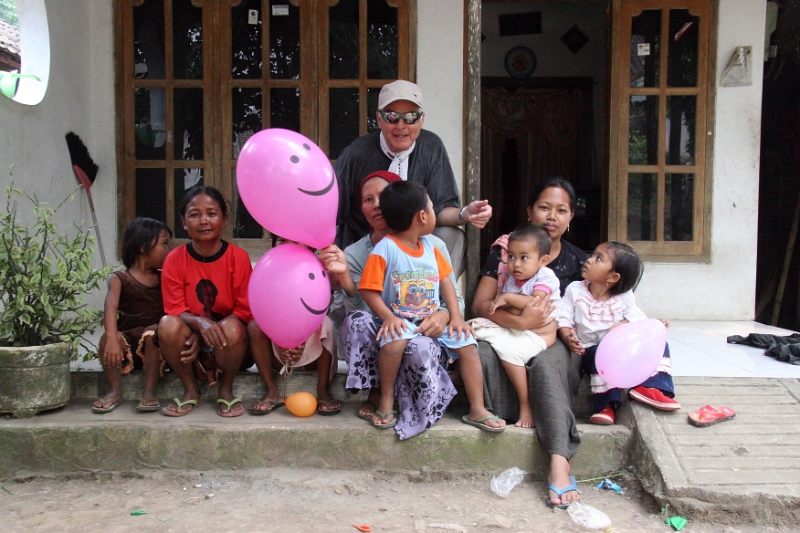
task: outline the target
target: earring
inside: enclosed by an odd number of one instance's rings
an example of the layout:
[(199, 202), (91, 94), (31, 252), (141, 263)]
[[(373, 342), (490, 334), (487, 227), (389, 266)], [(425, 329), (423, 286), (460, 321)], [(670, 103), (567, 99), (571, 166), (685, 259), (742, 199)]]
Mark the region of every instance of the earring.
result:
[(570, 226), (569, 223), (566, 231), (569, 232), (570, 230)]

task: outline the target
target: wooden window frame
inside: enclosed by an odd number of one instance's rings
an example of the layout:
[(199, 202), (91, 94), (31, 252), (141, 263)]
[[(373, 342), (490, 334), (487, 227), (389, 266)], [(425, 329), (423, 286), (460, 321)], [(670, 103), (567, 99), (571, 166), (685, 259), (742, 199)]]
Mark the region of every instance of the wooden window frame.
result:
[[(612, 27), (611, 84), (609, 112), (611, 118), (609, 152), (608, 235), (610, 239), (626, 243), (634, 247), (645, 261), (664, 263), (674, 262), (693, 263), (710, 263), (714, 112), (716, 69), (716, 53), (718, 0), (613, 0)], [(630, 33), (632, 17), (648, 9), (688, 9), (699, 18), (697, 87), (667, 87), (668, 46), (662, 46), (660, 52), (660, 86), (649, 88), (630, 88)], [(666, 97), (673, 95), (697, 95), (697, 101), (694, 166), (667, 165), (665, 161), (665, 121)], [(628, 163), (629, 102), (632, 95), (659, 95), (658, 162), (654, 165), (632, 165)], [(664, 241), (664, 191), (665, 175), (669, 173), (686, 173), (689, 168), (694, 175), (693, 241)], [(657, 173), (656, 241), (628, 241), (628, 176), (630, 172)], [(668, 18), (662, 16), (662, 35), (668, 33)]]
[[(166, 222), (171, 228), (175, 219), (174, 168), (202, 168), (204, 182), (219, 188), (226, 198), (233, 202), (233, 170), (237, 162), (233, 157), (231, 116), (232, 110), (231, 88), (262, 88), (262, 114), (264, 126), (270, 123), (270, 88), (300, 88), (300, 133), (314, 141), (327, 153), (329, 146), (329, 88), (359, 88), (359, 136), (367, 133), (367, 91), (395, 80), (367, 78), (367, 0), (360, 0), (359, 78), (351, 80), (328, 80), (328, 40), (320, 37), (328, 34), (328, 8), (337, 4), (340, 0), (286, 0), (294, 6), (303, 6), (300, 13), (301, 51), (301, 79), (270, 79), (269, 68), (263, 68), (261, 79), (244, 79), (231, 77), (230, 6), (236, 6), (242, 0), (191, 0), (195, 8), (209, 4), (213, 8), (203, 10), (203, 38), (204, 78), (200, 80), (173, 79), (171, 0), (165, 0), (164, 79), (135, 79), (133, 59), (133, 23), (132, 8), (141, 5), (145, 0), (114, 0), (114, 18), (116, 129), (118, 237), (119, 251), (127, 221), (136, 216), (135, 168), (164, 168), (166, 183)], [(134, 109), (134, 88), (164, 88), (166, 93), (166, 127), (168, 131), (165, 160), (137, 160), (135, 156)], [(172, 133), (174, 129), (173, 92), (174, 88), (203, 88), (204, 160), (175, 160)], [(398, 78), (414, 81), (416, 74), (416, 38), (417, 0), (385, 0), (398, 11)], [(261, 239), (233, 239), (233, 224), (229, 223), (223, 231), (223, 238), (245, 249), (255, 260), (270, 247), (268, 230)], [(270, 24), (264, 24), (261, 47), (268, 49)], [(269, 0), (262, 0), (262, 13), (269, 13)], [(186, 243), (188, 239), (175, 239), (175, 245)], [(213, 9), (218, 1), (224, 8)]]

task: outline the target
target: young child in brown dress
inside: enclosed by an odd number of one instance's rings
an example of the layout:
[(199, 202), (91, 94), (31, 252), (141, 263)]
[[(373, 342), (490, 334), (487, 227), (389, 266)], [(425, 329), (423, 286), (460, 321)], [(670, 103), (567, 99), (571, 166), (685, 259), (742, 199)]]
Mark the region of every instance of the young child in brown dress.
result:
[(135, 369), (144, 369), (145, 378), (143, 394), (136, 409), (141, 412), (159, 411), (159, 403), (155, 396), (155, 387), (165, 364), (153, 339), (158, 323), (164, 313), (161, 288), (160, 271), (168, 252), (172, 233), (164, 223), (150, 218), (139, 217), (130, 221), (127, 225), (122, 246), (122, 261), (127, 269), (113, 272), (109, 277), (104, 309), (104, 332), (99, 343), (99, 356), (110, 390), (104, 397), (95, 401), (92, 408), (93, 413), (109, 413), (123, 403), (121, 376)]

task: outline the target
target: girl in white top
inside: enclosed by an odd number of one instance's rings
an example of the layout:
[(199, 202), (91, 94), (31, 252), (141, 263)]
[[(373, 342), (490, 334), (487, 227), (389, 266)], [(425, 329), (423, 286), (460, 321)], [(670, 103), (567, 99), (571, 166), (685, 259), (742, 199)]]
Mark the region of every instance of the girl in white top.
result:
[[(602, 425), (614, 424), (616, 410), (621, 400), (619, 389), (610, 387), (598, 374), (595, 365), (595, 356), (598, 345), (609, 331), (623, 324), (646, 319), (646, 315), (637, 307), (633, 291), (643, 274), (643, 264), (633, 249), (626, 245), (615, 241), (609, 241), (598, 246), (582, 268), (583, 281), (577, 281), (570, 284), (558, 304), (558, 335), (572, 352), (583, 356), (582, 374), (591, 376), (592, 396), (595, 412), (589, 422)], [(629, 397), (661, 410), (677, 410), (681, 406), (674, 398), (674, 387), (670, 373), (669, 350), (667, 346), (656, 373), (641, 385), (629, 390)], [(670, 326), (667, 320), (661, 319), (665, 326)]]

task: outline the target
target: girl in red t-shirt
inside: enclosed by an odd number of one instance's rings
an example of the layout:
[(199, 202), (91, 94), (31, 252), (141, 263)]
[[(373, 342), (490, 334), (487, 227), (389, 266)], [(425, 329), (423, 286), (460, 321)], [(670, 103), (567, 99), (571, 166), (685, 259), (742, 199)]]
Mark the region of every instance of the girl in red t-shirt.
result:
[[(246, 356), (248, 344), (247, 324), (252, 321), (247, 292), (252, 267), (248, 254), (240, 248), (221, 239), (222, 231), (228, 220), (227, 203), (218, 189), (200, 185), (188, 189), (178, 207), (182, 224), (192, 241), (170, 252), (165, 261), (162, 274), (162, 287), (165, 315), (159, 324), (158, 338), (163, 357), (180, 378), (185, 388), (182, 398), (177, 398), (161, 411), (164, 415), (176, 417), (186, 415), (203, 402), (193, 366), (201, 355), (203, 369), (209, 373), (212, 381), (219, 375), (218, 414), (224, 417), (235, 417), (244, 414), (242, 399), (234, 397), (232, 387), (236, 373), (253, 365), (252, 358)], [(200, 353), (190, 341), (191, 332), (197, 332), (203, 340)]]

